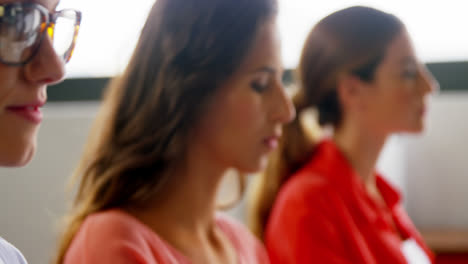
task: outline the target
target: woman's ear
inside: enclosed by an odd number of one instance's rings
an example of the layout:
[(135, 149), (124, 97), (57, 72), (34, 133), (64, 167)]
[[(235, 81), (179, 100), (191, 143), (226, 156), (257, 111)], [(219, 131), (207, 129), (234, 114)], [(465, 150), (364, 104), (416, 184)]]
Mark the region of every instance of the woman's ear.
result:
[(364, 92), (363, 86), (363, 82), (359, 78), (354, 75), (346, 73), (348, 74), (343, 74), (338, 78), (337, 85), (337, 91), (338, 99), (344, 111), (348, 110), (347, 109), (355, 107), (360, 104), (360, 100), (362, 96), (363, 90)]

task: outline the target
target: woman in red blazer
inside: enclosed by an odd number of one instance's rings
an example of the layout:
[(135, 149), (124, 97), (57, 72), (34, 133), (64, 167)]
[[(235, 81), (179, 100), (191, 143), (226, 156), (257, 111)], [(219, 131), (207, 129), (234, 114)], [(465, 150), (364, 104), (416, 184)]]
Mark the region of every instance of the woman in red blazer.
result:
[[(408, 34), (402, 22), (394, 16), (368, 7), (352, 7), (334, 13), (321, 20), (311, 31), (304, 45), (299, 66), (300, 87), (294, 99), (298, 115), (297, 120), (286, 127), (277, 152), (271, 157), (269, 167), (258, 183), (251, 209), (251, 225), (256, 233), (264, 239), (273, 264), (329, 263), (343, 264), (432, 263), (433, 256), (401, 205), (400, 193), (375, 171), (376, 162), (386, 141), (392, 133), (409, 132), (417, 133), (423, 131), (427, 97), (437, 87), (437, 83), (417, 58)], [(329, 126), (333, 132), (326, 139), (316, 140), (316, 135), (307, 132), (313, 122), (303, 118), (308, 109), (314, 109), (320, 126)]]

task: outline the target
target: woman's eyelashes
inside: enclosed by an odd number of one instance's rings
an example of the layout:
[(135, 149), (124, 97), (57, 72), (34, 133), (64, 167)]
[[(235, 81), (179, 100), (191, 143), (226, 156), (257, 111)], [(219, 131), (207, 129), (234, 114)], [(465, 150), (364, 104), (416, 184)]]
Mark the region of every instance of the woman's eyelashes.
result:
[(420, 70), (416, 64), (410, 63), (412, 64), (407, 65), (403, 68), (402, 75), (402, 76), (404, 79), (413, 80), (417, 78), (419, 74), (419, 70)]
[(268, 89), (270, 80), (269, 76), (265, 74), (265, 76), (262, 76), (258, 77), (251, 82), (251, 88), (255, 91), (259, 93), (263, 93), (264, 92)]
[(401, 74), (403, 78), (409, 80), (413, 80), (417, 78), (419, 74), (420, 69), (418, 64), (416, 61), (410, 60), (412, 61), (407, 62), (405, 66), (403, 66), (403, 70)]
[(403, 78), (407, 79), (411, 79), (411, 80), (416, 78), (418, 76), (418, 72), (417, 69), (405, 69), (402, 74)]
[(256, 82), (252, 82), (251, 85), (252, 89), (256, 92), (258, 93), (262, 93), (267, 89), (267, 85), (261, 84)]

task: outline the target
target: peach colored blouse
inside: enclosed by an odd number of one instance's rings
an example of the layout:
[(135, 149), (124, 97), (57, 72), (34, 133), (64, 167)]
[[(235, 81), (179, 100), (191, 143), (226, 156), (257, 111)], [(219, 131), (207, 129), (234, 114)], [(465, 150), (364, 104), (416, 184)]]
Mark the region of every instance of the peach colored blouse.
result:
[[(71, 244), (65, 256), (64, 264), (161, 264), (191, 264), (190, 260), (185, 256), (159, 237), (154, 231), (134, 217), (119, 209), (113, 209), (107, 211), (99, 212), (88, 216), (83, 223)], [(267, 253), (262, 245), (245, 227), (223, 214), (216, 214), (216, 223), (229, 239), (237, 252), (239, 264), (262, 264), (269, 263)]]

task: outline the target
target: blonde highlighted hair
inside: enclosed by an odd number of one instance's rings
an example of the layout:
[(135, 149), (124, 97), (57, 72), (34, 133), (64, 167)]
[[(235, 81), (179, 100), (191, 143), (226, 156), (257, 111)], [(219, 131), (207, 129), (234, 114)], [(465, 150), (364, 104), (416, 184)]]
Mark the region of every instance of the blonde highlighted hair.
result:
[(150, 198), (157, 197), (168, 181), (172, 180), (170, 171), (183, 163), (191, 131), (203, 113), (206, 105), (220, 86), (240, 65), (253, 42), (258, 28), (275, 17), (277, 12), (277, 0), (158, 0), (152, 7), (131, 60), (122, 76), (114, 80), (108, 87), (99, 115), (96, 120), (85, 151), (73, 178), (79, 183), (76, 197), (64, 222), (63, 231), (59, 239), (58, 251), (54, 263), (63, 263), (66, 253), (85, 218), (93, 213), (117, 207), (144, 206)]

